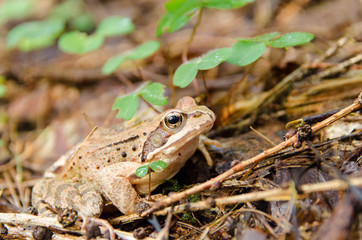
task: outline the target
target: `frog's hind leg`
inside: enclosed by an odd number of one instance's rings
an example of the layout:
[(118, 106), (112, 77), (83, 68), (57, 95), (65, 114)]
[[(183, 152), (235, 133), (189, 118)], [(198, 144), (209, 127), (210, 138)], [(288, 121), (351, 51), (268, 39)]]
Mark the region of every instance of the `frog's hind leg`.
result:
[(77, 211), (80, 216), (85, 217), (96, 217), (101, 214), (103, 207), (103, 200), (100, 194), (87, 184), (68, 182), (58, 179), (43, 179), (33, 187), (32, 200), (33, 205), (38, 211), (39, 215), (46, 216), (52, 216), (56, 215), (59, 209), (72, 208)]
[(128, 179), (125, 177), (113, 174), (113, 175), (106, 173), (113, 172), (117, 172), (117, 166), (112, 165), (105, 169), (105, 171), (100, 171), (98, 175), (98, 180), (101, 187), (102, 185), (102, 190), (107, 197), (112, 203), (115, 206), (124, 214), (132, 214), (137, 212), (137, 206), (141, 201), (140, 197)]

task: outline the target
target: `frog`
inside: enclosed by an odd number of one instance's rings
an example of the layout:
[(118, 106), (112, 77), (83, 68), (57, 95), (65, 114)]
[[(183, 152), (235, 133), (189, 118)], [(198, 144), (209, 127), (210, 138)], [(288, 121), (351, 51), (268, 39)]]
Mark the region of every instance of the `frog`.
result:
[[(215, 113), (205, 106), (197, 104), (192, 97), (185, 96), (179, 100), (175, 108), (167, 110), (153, 117), (126, 129), (112, 128), (100, 128), (85, 139), (71, 155), (63, 159), (64, 164), (62, 170), (50, 177), (45, 177), (34, 185), (32, 193), (32, 204), (38, 211), (39, 215), (46, 216), (52, 216), (56, 213), (51, 209), (63, 209), (70, 208), (76, 210), (81, 217), (99, 217), (105, 206), (111, 202), (121, 213), (128, 215), (138, 213), (137, 207), (142, 203), (141, 196), (147, 194), (168, 179), (172, 178), (185, 164), (198, 148), (203, 149), (200, 136), (207, 132), (212, 128), (215, 121)], [(135, 174), (138, 168), (155, 161), (164, 161), (167, 165), (162, 171), (152, 172), (151, 183), (148, 176), (140, 178)]]

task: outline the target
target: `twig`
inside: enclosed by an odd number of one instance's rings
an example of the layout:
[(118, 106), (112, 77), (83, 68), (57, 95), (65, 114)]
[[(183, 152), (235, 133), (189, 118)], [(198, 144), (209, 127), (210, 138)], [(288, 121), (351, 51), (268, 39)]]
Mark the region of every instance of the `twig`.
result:
[[(206, 209), (209, 209), (214, 206), (221, 207), (227, 205), (242, 204), (240, 203), (259, 201), (261, 200), (266, 201), (287, 201), (293, 199), (292, 192), (296, 190), (290, 188), (286, 189), (275, 189), (269, 190), (236, 195), (228, 197), (223, 197), (214, 199), (213, 201), (207, 200), (200, 201), (195, 203), (188, 203), (179, 205), (174, 207), (174, 214), (190, 211), (198, 211)], [(297, 199), (301, 199), (305, 198), (309, 194), (318, 192), (333, 191), (338, 191), (348, 189), (348, 185), (345, 181), (338, 179), (320, 183), (300, 185), (300, 189), (303, 194), (296, 194)], [(356, 178), (350, 178), (348, 179), (351, 185), (355, 187), (362, 187), (362, 177), (358, 177)], [(154, 213), (156, 215), (166, 215), (170, 207), (161, 210)], [(279, 222), (272, 219), (277, 223)]]
[(167, 215), (166, 222), (163, 228), (159, 233), (157, 237), (157, 240), (164, 240), (169, 239), (169, 231), (171, 224), (171, 222), (173, 214), (173, 210), (174, 209), (170, 208)]
[(18, 195), (22, 207), (28, 207), (24, 205), (25, 200), (24, 193), (24, 188), (21, 175), (22, 175), (22, 170), (18, 170), (21, 169), (22, 169), (21, 164), (21, 162), (18, 155), (15, 155), (16, 166), (15, 170), (14, 168), (9, 168), (8, 170), (12, 178), (12, 182), (16, 185), (14, 185), (18, 191)]
[(311, 81), (315, 81), (329, 76), (334, 75), (338, 73), (343, 72), (348, 67), (361, 61), (362, 61), (362, 54), (357, 54), (357, 55), (340, 63), (335, 66), (328, 68), (325, 70), (310, 77)]
[(343, 47), (347, 42), (348, 41), (348, 37), (343, 37), (339, 39), (329, 48), (319, 57), (312, 61), (311, 65), (317, 64), (327, 59), (335, 54), (339, 48)]
[[(252, 165), (292, 145), (299, 140), (296, 134), (289, 139), (271, 148), (264, 151), (258, 155), (247, 160), (241, 162), (227, 171), (208, 181), (198, 185), (192, 188), (176, 194), (159, 201), (152, 207), (148, 210), (143, 213), (142, 216), (146, 216), (157, 210), (161, 209), (188, 196), (192, 195), (211, 187), (218, 187), (221, 182), (235, 173), (244, 169), (247, 167)], [(362, 94), (361, 92), (357, 99), (349, 106), (345, 108), (333, 115), (323, 121), (316, 124), (312, 127), (312, 134), (328, 126), (339, 119), (358, 109), (360, 109), (362, 105)]]
[(277, 236), (275, 232), (270, 225), (265, 219), (265, 217), (266, 217), (274, 221), (278, 226), (283, 226), (285, 229), (286, 227), (285, 225), (284, 227), (281, 221), (275, 217), (271, 216), (271, 215), (259, 210), (255, 209), (255, 207), (249, 202), (248, 202), (245, 204), (249, 207), (247, 208), (240, 209), (241, 211), (239, 212), (250, 212), (254, 213), (255, 217), (259, 220), (270, 233), (276, 240), (277, 238)]
[(338, 178), (346, 182), (351, 190), (351, 191), (355, 196), (362, 205), (362, 192), (357, 188), (356, 188), (349, 183), (348, 179), (335, 168), (335, 167), (328, 163), (328, 162), (316, 148), (315, 149), (313, 145), (309, 140), (305, 140), (305, 141), (309, 148), (313, 151), (317, 158), (317, 161), (322, 161)]
[(201, 240), (205, 239), (209, 239), (207, 236), (208, 232), (209, 234), (210, 228), (211, 227), (206, 227), (204, 231), (202, 233), (199, 238)]
[[(40, 226), (60, 231), (63, 233), (70, 233), (84, 235), (86, 231), (80, 230), (80, 226), (76, 226), (64, 228), (57, 220), (56, 218), (50, 217), (46, 217), (36, 216), (28, 214), (12, 213), (0, 213), (0, 223), (13, 225), (15, 224), (25, 226)], [(134, 236), (130, 233), (118, 230), (114, 230), (118, 237), (125, 239), (130, 239), (134, 240)], [(102, 234), (104, 234), (107, 228), (101, 227)], [(154, 238), (144, 238), (149, 240)]]
[[(220, 129), (212, 131), (211, 134), (214, 135), (218, 134), (218, 132), (234, 130), (237, 133), (244, 129), (246, 127), (251, 125), (255, 120), (259, 112), (263, 112), (265, 108), (277, 98), (283, 95), (285, 96), (285, 93), (293, 83), (297, 81), (303, 77), (308, 71), (308, 69), (304, 69), (303, 66), (300, 66), (287, 76), (280, 82), (271, 89), (262, 95), (250, 106), (248, 110), (243, 113), (242, 118), (248, 115), (252, 116), (244, 120), (239, 121), (235, 123), (230, 124)], [(231, 111), (231, 105), (228, 105), (227, 113), (231, 113), (236, 110)]]
[(256, 129), (251, 126), (249, 128), (260, 137), (264, 140), (271, 146), (275, 146), (276, 144), (270, 139), (264, 135), (260, 132), (256, 130)]
[(14, 203), (17, 207), (21, 208), (21, 205), (20, 200), (17, 193), (16, 192), (14, 184), (8, 171), (4, 171), (4, 173), (3, 173), (6, 183), (14, 201)]

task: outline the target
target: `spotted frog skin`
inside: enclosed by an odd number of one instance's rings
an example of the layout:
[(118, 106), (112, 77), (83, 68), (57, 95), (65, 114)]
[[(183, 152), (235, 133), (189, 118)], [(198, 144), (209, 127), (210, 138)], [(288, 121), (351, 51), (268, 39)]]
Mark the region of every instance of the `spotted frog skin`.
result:
[[(110, 202), (125, 214), (131, 214), (136, 212), (136, 207), (141, 201), (139, 195), (148, 193), (150, 187), (152, 192), (160, 183), (174, 176), (197, 149), (199, 142), (199, 135), (210, 130), (215, 120), (215, 114), (205, 106), (197, 106), (193, 98), (189, 97), (182, 97), (174, 109), (168, 110), (135, 126), (122, 131), (115, 129), (98, 129), (74, 151), (72, 156), (66, 159), (62, 172), (53, 178), (45, 178), (39, 181), (33, 188), (32, 203), (37, 208), (40, 215), (51, 216), (55, 214), (48, 208), (74, 208), (82, 217), (96, 217), (100, 215), (105, 204)], [(151, 183), (148, 176), (140, 178), (135, 175), (136, 168), (159, 159), (167, 163), (166, 169), (160, 172), (152, 172)]]

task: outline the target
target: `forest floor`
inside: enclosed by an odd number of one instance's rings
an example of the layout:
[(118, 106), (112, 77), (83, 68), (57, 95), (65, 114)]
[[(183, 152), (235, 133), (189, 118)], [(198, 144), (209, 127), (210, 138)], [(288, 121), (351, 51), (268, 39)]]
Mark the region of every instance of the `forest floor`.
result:
[[(200, 56), (215, 48), (228, 47), (238, 38), (250, 37), (269, 32), (308, 32), (316, 35), (311, 43), (289, 48), (268, 48), (261, 58), (246, 67), (223, 63), (216, 67), (199, 73), (196, 77), (200, 93), (192, 85), (181, 89), (172, 86), (172, 74), (182, 62), (182, 55), (198, 19), (194, 16), (189, 23), (176, 32), (163, 34), (159, 39), (161, 47), (155, 54), (143, 60), (123, 63), (111, 76), (102, 74), (101, 69), (107, 59), (155, 38), (155, 30), (160, 17), (164, 12), (164, 1), (85, 1), (87, 9), (98, 23), (107, 16), (118, 15), (129, 17), (135, 25), (135, 31), (125, 36), (108, 38), (98, 50), (81, 55), (63, 53), (56, 45), (30, 52), (5, 49), (6, 33), (19, 22), (41, 19), (57, 3), (50, 1), (43, 5), (37, 0), (37, 11), (26, 20), (12, 21), (0, 27), (0, 74), (4, 79), (5, 93), (0, 98), (0, 219), (1, 239), (29, 239), (40, 233), (39, 239), (48, 239), (51, 231), (53, 239), (89, 239), (97, 237), (93, 230), (100, 228), (99, 238), (112, 238), (112, 231), (120, 239), (146, 238), (157, 239), (362, 239), (362, 112), (362, 8), (360, 0), (278, 1), (261, 0), (238, 9), (227, 10), (205, 9), (188, 51), (188, 59)], [(115, 99), (132, 91), (145, 81), (160, 82), (166, 86), (165, 93), (169, 98), (169, 104), (162, 110), (173, 107), (182, 96), (191, 96), (214, 111), (217, 118), (213, 128), (206, 136), (218, 141), (221, 146), (208, 148), (214, 163), (210, 168), (201, 153), (196, 152), (172, 181), (160, 185), (153, 194), (170, 196), (148, 210), (157, 218), (122, 215), (118, 210), (102, 214), (98, 220), (78, 219), (74, 226), (64, 228), (57, 220), (29, 214), (32, 187), (58, 158), (84, 140), (95, 126), (122, 125), (124, 129), (155, 114), (143, 101), (133, 120), (126, 122), (115, 118), (117, 112), (111, 110)], [(289, 130), (285, 124), (302, 118), (307, 125), (289, 124)]]

